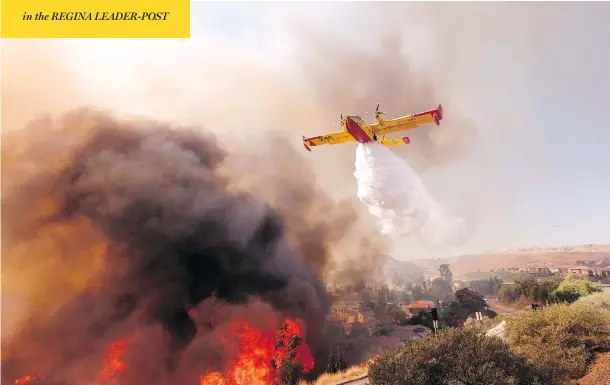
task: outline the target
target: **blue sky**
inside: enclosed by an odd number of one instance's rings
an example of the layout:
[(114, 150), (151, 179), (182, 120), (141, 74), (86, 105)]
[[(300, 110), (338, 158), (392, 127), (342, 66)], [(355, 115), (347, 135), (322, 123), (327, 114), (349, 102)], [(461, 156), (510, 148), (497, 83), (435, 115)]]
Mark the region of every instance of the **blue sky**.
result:
[[(428, 62), (430, 69), (440, 68), (441, 78), (450, 79), (443, 94), (452, 106), (457, 106), (477, 123), (479, 135), (475, 146), (464, 159), (425, 171), (422, 175), (431, 193), (446, 206), (474, 213), (477, 229), (470, 243), (461, 247), (438, 251), (428, 251), (412, 240), (397, 240), (394, 245), (394, 254), (415, 257), (470, 252), (519, 246), (610, 242), (610, 128), (607, 111), (610, 101), (610, 53), (605, 48), (610, 31), (610, 3), (496, 4), (453, 4), (429, 20), (429, 28), (423, 15), (419, 22), (438, 42), (438, 58), (422, 57), (431, 53), (423, 35), (417, 28), (404, 28), (404, 35), (422, 63)], [(380, 31), (378, 20), (390, 21), (395, 10), (384, 10), (387, 4), (342, 3), (267, 4), (226, 2), (222, 3), (194, 3), (192, 9), (192, 27), (195, 38), (213, 35), (237, 48), (250, 45), (277, 51), (293, 49), (286, 27), (295, 15), (311, 29), (323, 31), (326, 38), (358, 46), (358, 38), (348, 39), (352, 32), (368, 45)], [(422, 15), (428, 14), (443, 5), (413, 4)], [(443, 58), (442, 46), (457, 51)], [(481, 23), (471, 28), (461, 17), (472, 17), (471, 23)], [(480, 15), (489, 15), (489, 24), (482, 21)], [(450, 69), (443, 60), (455, 60)], [(320, 156), (333, 159), (329, 151)], [(313, 126), (311, 134), (323, 128)], [(403, 4), (405, 14), (410, 5)], [(393, 111), (396, 116), (406, 111)]]

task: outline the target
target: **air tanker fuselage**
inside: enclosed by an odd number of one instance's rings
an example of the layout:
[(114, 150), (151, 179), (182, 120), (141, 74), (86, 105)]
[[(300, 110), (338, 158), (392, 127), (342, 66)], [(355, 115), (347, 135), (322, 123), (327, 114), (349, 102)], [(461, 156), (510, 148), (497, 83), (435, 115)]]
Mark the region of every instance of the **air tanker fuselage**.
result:
[(349, 116), (345, 118), (345, 128), (350, 135), (352, 135), (357, 142), (364, 143), (372, 142), (376, 140), (375, 135), (372, 131), (368, 129), (366, 123), (358, 117)]

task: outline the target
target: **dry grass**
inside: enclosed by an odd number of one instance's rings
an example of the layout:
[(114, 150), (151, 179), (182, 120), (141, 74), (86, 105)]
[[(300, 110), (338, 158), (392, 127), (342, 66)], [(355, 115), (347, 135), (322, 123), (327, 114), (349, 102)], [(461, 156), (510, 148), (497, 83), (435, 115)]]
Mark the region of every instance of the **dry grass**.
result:
[(339, 382), (358, 378), (363, 376), (368, 373), (368, 363), (362, 363), (362, 364), (353, 366), (347, 369), (346, 371), (334, 374), (330, 374), (326, 373), (319, 377), (319, 378), (312, 382), (301, 381), (300, 385), (333, 385)]

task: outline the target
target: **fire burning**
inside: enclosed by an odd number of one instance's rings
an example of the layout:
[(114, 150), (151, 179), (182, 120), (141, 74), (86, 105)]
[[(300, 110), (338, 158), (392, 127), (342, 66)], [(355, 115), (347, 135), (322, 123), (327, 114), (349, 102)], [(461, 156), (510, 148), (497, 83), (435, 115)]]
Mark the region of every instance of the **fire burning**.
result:
[[(104, 361), (101, 369), (96, 379), (96, 383), (101, 384), (112, 384), (112, 385), (120, 383), (119, 378), (120, 374), (126, 370), (127, 364), (121, 360), (126, 348), (134, 342), (134, 339), (130, 338), (128, 339), (124, 339), (118, 340), (111, 344), (110, 345), (108, 354)], [(15, 380), (14, 385), (27, 385), (39, 379), (35, 376), (31, 375), (26, 375)]]
[[(258, 330), (245, 321), (241, 320), (236, 320), (221, 331), (221, 338), (227, 349), (236, 348), (237, 356), (228, 363), (225, 374), (215, 371), (206, 373), (200, 376), (199, 385), (276, 385), (280, 379), (282, 367), (295, 363), (299, 370), (310, 372), (314, 366), (314, 361), (308, 346), (303, 341), (304, 336), (300, 320), (285, 319), (284, 326), (276, 332)], [(121, 385), (120, 375), (129, 369), (129, 365), (122, 358), (127, 348), (136, 341), (132, 338), (124, 338), (116, 341), (108, 346), (109, 351), (96, 378), (96, 384), (102, 384)], [(15, 380), (14, 385), (27, 385), (38, 379), (34, 375), (26, 375)], [(235, 340), (237, 346), (231, 346)]]
[(35, 380), (36, 378), (35, 376), (27, 375), (22, 377), (21, 377), (16, 380), (15, 379), (14, 385), (25, 385)]
[(104, 383), (116, 384), (119, 380), (118, 376), (126, 370), (127, 364), (120, 359), (124, 353), (126, 348), (134, 342), (134, 339), (121, 339), (111, 344), (109, 348), (109, 353), (98, 376), (98, 381), (103, 384)]
[(228, 345), (231, 335), (237, 335), (238, 357), (229, 363), (226, 376), (218, 372), (210, 372), (201, 376), (200, 385), (245, 385), (274, 384), (278, 382), (281, 366), (293, 362), (301, 366), (303, 371), (307, 372), (313, 369), (314, 363), (308, 345), (302, 342), (303, 335), (298, 321), (286, 319), (285, 324), (277, 334), (256, 330), (248, 323), (244, 321), (234, 321), (230, 328), (224, 331), (224, 340)]

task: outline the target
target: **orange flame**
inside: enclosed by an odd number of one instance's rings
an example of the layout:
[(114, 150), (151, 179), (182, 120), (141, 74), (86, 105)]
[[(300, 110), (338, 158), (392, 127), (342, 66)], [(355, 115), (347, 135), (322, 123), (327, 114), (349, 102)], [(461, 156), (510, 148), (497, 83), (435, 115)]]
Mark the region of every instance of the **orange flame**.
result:
[(223, 376), (222, 373), (218, 372), (211, 372), (209, 373), (201, 376), (200, 380), (200, 384), (203, 385), (228, 385), (227, 382)]
[(14, 385), (25, 385), (30, 382), (37, 378), (34, 376), (26, 375), (15, 380)]
[[(276, 375), (271, 366), (271, 360), (275, 361), (278, 367), (287, 356), (290, 336), (297, 335), (303, 337), (299, 322), (294, 320), (286, 319), (284, 333), (281, 346), (276, 346), (278, 340), (276, 332), (263, 332), (253, 328), (246, 321), (235, 321), (229, 330), (225, 332), (237, 335), (238, 339), (239, 353), (237, 358), (230, 363), (226, 377), (218, 372), (210, 372), (201, 376), (199, 385), (251, 385), (272, 383)], [(302, 342), (295, 350), (296, 355), (293, 360), (302, 365), (305, 372), (313, 370), (314, 362), (310, 351), (306, 343)]]
[[(291, 337), (296, 336), (303, 337), (300, 321), (296, 320), (286, 319), (282, 339), (278, 338), (276, 331), (261, 331), (254, 328), (246, 321), (235, 321), (224, 331), (223, 340), (228, 341), (231, 335), (237, 336), (239, 353), (237, 358), (231, 362), (226, 372), (226, 376), (219, 372), (209, 372), (200, 376), (200, 385), (249, 385), (268, 384), (276, 380), (277, 372), (271, 368), (273, 360), (278, 368), (289, 353), (288, 345)], [(103, 384), (117, 384), (120, 376), (127, 368), (127, 364), (121, 359), (128, 346), (134, 342), (134, 338), (124, 338), (116, 341), (109, 345), (109, 351), (98, 374), (97, 380)], [(294, 362), (301, 364), (305, 372), (311, 371), (315, 365), (308, 346), (302, 341), (295, 350)], [(37, 378), (35, 376), (27, 375), (15, 380), (14, 385), (26, 385)]]
[(133, 343), (134, 339), (120, 339), (111, 344), (109, 348), (109, 352), (98, 375), (98, 380), (105, 380), (113, 384), (118, 381), (118, 376), (126, 370), (127, 366), (121, 359), (122, 356), (127, 347)]

